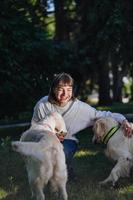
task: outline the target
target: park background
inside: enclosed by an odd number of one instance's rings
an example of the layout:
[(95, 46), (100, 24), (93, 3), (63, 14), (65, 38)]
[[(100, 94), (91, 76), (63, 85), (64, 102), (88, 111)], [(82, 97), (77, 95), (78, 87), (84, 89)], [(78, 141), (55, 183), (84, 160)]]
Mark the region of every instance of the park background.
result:
[(35, 103), (43, 96), (48, 94), (50, 85), (54, 75), (60, 72), (68, 72), (74, 77), (77, 86), (75, 91), (79, 98), (89, 102), (89, 96), (95, 97), (95, 103), (102, 105), (110, 105), (115, 102), (127, 102), (133, 100), (133, 10), (133, 3), (131, 0), (127, 1), (117, 0), (101, 0), (103, 1), (95, 0), (57, 0), (53, 1), (47, 0), (8, 0), (4, 1), (0, 1), (0, 89), (0, 121), (6, 120), (30, 118), (32, 114)]
[[(30, 195), (25, 168), (22, 158), (11, 150), (10, 145), (11, 140), (18, 139), (27, 126), (17, 127), (23, 122), (30, 122), (35, 104), (41, 97), (47, 95), (52, 81), (55, 74), (62, 72), (66, 72), (71, 74), (75, 80), (76, 85), (75, 90), (77, 97), (100, 109), (123, 113), (131, 121), (133, 121), (132, 112), (133, 114), (133, 1), (117, 0), (20, 0), (1, 0), (0, 3), (0, 125), (0, 161), (1, 165), (0, 170), (1, 174), (0, 187), (0, 200), (29, 200)], [(130, 178), (120, 180), (120, 187), (116, 190), (111, 190), (109, 186), (106, 189), (98, 187), (98, 182), (104, 179), (108, 175), (114, 164), (107, 160), (103, 153), (104, 147), (91, 145), (92, 131), (91, 129), (79, 133), (79, 149), (75, 157), (74, 164), (78, 179), (77, 183), (68, 183), (68, 190), (69, 200), (131, 200), (133, 197), (133, 173), (131, 172)], [(54, 196), (47, 190), (47, 199), (54, 200)], [(84, 132), (84, 138), (80, 136)]]

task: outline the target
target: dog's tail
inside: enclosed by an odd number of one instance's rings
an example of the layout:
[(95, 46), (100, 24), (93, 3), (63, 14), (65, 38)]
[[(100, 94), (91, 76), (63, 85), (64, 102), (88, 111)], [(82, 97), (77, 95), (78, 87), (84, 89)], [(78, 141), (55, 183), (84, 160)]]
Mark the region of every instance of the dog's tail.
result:
[(11, 145), (13, 150), (25, 156), (29, 156), (40, 161), (41, 163), (44, 159), (44, 151), (46, 151), (49, 147), (49, 145), (46, 145), (44, 149), (44, 144), (42, 149), (42, 144), (39, 142), (26, 142), (14, 141), (16, 142), (12, 142)]

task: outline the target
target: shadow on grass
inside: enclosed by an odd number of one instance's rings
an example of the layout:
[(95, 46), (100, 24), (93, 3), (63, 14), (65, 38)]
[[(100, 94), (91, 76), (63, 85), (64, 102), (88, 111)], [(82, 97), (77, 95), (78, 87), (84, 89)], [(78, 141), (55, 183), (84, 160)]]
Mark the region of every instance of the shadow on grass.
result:
[[(28, 188), (24, 186), (28, 185), (26, 174), (26, 169), (25, 171), (24, 163), (21, 156), (20, 156), (16, 153), (12, 151), (10, 146), (9, 144), (1, 147), (0, 148), (0, 163), (2, 163), (2, 165), (0, 167), (1, 175), (0, 186), (5, 193), (5, 197), (2, 198), (2, 200), (22, 200), (26, 199), (25, 196), (25, 194), (29, 196), (29, 188)], [(20, 199), (19, 195), (20, 193), (22, 197)]]

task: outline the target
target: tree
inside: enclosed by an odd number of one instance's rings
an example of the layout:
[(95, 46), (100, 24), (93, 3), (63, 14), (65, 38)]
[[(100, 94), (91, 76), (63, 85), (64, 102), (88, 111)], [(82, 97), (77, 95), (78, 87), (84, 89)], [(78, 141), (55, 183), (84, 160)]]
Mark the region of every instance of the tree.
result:
[[(34, 90), (39, 86), (38, 80), (42, 78), (40, 78), (40, 73), (36, 81), (36, 73), (38, 65), (34, 71), (34, 63), (30, 61), (30, 57), (34, 58), (37, 57), (38, 51), (37, 53), (38, 48), (42, 49), (46, 48), (46, 33), (41, 26), (40, 16), (36, 15), (37, 8), (33, 10), (33, 6), (30, 2), (32, 1), (14, 1), (8, 0), (6, 2), (1, 0), (0, 5), (1, 12), (0, 17), (0, 53), (1, 57), (0, 62), (1, 67), (0, 70), (0, 96), (1, 96), (0, 100), (1, 108), (0, 113), (1, 117), (7, 114), (9, 116), (18, 115), (18, 113), (30, 108), (31, 103), (34, 103), (36, 95), (34, 91), (41, 91), (39, 90)], [(41, 56), (46, 60), (45, 57)], [(33, 98), (32, 100), (31, 95)]]
[(78, 35), (78, 47), (79, 57), (82, 59), (80, 63), (84, 63), (85, 60), (89, 60), (91, 62), (86, 62), (85, 68), (88, 68), (88, 79), (90, 75), (89, 70), (94, 67), (93, 73), (95, 70), (97, 72), (99, 83), (99, 100), (100, 104), (109, 104), (111, 96), (110, 95), (110, 84), (109, 73), (111, 69), (113, 76), (113, 100), (118, 101), (122, 101), (122, 77), (128, 72), (129, 66), (132, 61), (131, 54), (131, 50), (133, 46), (133, 40), (131, 37), (133, 29), (132, 17), (133, 5), (132, 1), (124, 2), (126, 1), (113, 1), (107, 0), (102, 2), (97, 0), (93, 1), (89, 1), (77, 1), (78, 17), (81, 20), (79, 24), (80, 29)]

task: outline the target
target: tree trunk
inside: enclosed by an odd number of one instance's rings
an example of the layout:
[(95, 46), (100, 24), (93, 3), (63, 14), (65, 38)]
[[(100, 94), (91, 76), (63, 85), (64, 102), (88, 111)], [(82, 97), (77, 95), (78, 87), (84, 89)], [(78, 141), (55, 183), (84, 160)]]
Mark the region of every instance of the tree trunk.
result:
[(104, 65), (99, 65), (98, 75), (99, 87), (99, 105), (109, 105), (111, 104), (110, 91), (110, 86), (109, 71), (108, 67), (105, 63)]
[(65, 1), (63, 0), (54, 0), (55, 12), (55, 40), (60, 40), (58, 41), (67, 40), (69, 39), (69, 31), (68, 16), (67, 9), (65, 7)]
[(117, 65), (112, 67), (113, 71), (113, 101), (118, 102), (122, 102), (122, 76), (118, 69), (118, 66)]
[[(113, 101), (118, 102), (122, 102), (122, 88), (123, 84), (122, 79), (125, 74), (126, 74), (127, 70), (125, 66), (126, 66), (126, 63), (124, 61), (124, 56), (119, 49), (119, 51), (114, 50), (117, 49), (118, 49), (118, 45), (116, 43), (116, 47), (113, 50), (111, 57), (112, 68), (113, 78)], [(121, 62), (121, 58), (123, 55), (123, 59)]]

